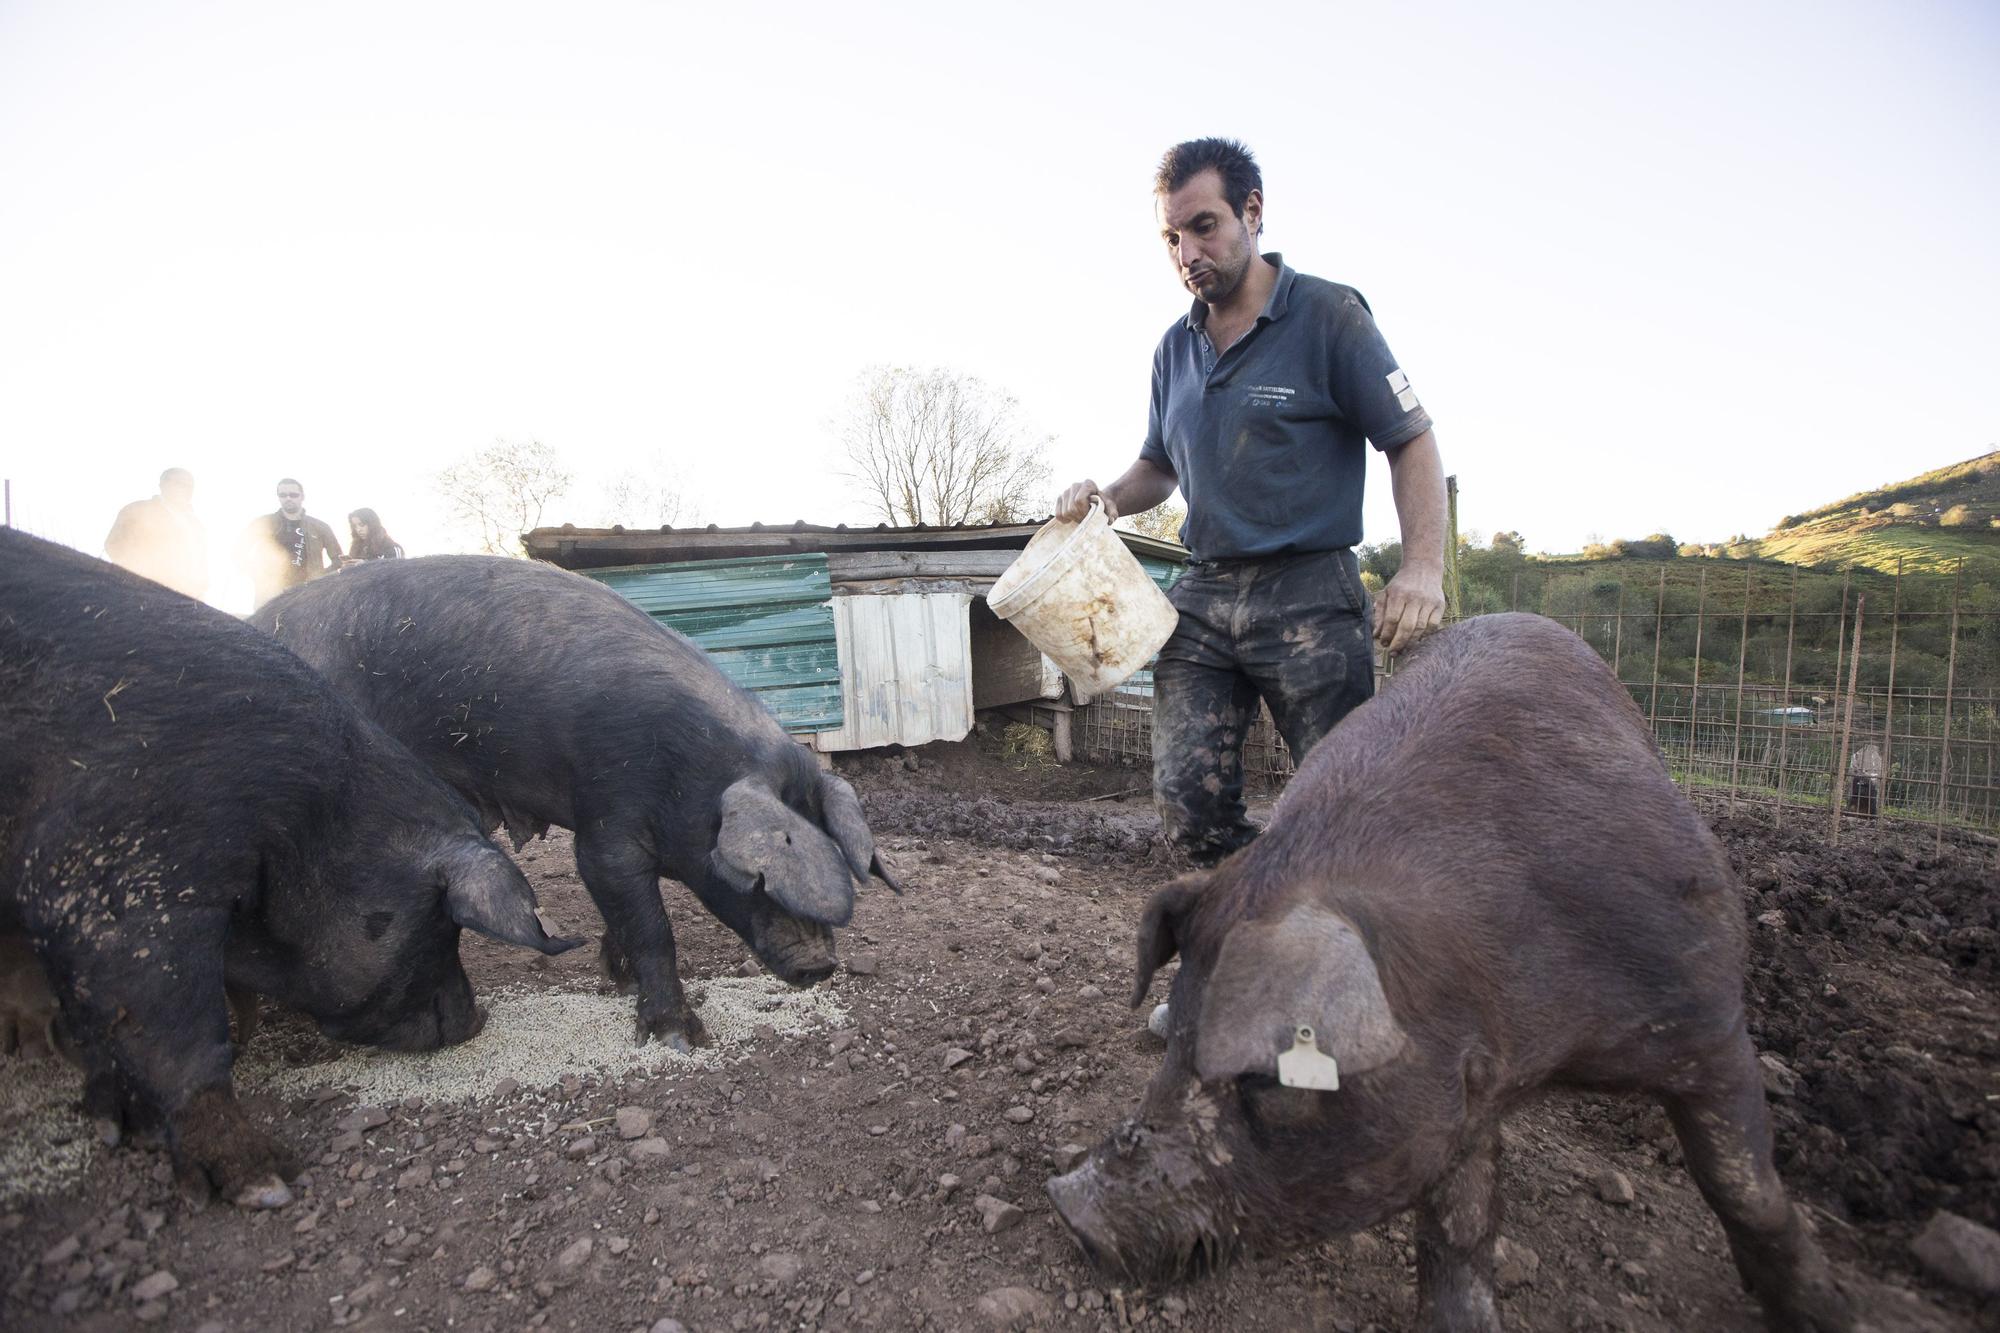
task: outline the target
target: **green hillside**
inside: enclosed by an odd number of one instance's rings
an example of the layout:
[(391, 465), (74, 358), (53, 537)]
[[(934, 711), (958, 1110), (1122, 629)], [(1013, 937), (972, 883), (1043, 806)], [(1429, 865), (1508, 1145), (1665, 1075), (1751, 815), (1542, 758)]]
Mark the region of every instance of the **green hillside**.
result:
[(1851, 564), (1893, 572), (1900, 557), (1907, 572), (1948, 572), (1963, 558), (1968, 579), (2000, 579), (2000, 450), (1970, 460), (1852, 496), (1786, 518), (1768, 535), (1740, 552), (1794, 564), (1825, 567)]

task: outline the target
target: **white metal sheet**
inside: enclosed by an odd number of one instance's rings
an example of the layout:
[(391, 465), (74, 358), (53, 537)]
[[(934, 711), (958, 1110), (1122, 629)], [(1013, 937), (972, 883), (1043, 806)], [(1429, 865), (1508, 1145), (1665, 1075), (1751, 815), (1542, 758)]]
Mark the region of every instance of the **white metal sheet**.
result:
[(813, 745), (821, 751), (853, 750), (896, 744), (915, 746), (934, 740), (962, 740), (974, 726), (969, 617), (970, 595), (963, 593), (913, 593), (840, 597), (833, 599), (844, 721), (842, 728), (814, 733)]

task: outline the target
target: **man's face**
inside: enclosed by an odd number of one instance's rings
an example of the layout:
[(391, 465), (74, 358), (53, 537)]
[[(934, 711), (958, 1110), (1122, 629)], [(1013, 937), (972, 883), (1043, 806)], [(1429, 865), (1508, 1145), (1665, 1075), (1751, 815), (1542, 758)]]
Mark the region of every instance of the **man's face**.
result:
[(1185, 288), (1210, 306), (1222, 304), (1236, 291), (1257, 255), (1256, 235), (1261, 218), (1261, 192), (1252, 190), (1246, 198), (1242, 217), (1237, 216), (1225, 198), (1221, 174), (1213, 169), (1200, 172), (1176, 190), (1156, 198), (1156, 211), (1167, 250)]
[(302, 514), (304, 493), (302, 487), (287, 485), (281, 485), (276, 492), (282, 512), (289, 518), (295, 518)]

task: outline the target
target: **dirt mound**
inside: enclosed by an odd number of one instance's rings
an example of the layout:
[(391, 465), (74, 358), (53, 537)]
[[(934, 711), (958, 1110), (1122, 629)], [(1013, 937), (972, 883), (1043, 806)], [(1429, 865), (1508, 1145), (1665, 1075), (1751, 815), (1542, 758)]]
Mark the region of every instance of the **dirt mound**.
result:
[(880, 790), (866, 793), (863, 802), (872, 830), (918, 836), (959, 838), (993, 847), (1071, 855), (1116, 855), (1166, 858), (1157, 817), (1151, 809), (1117, 805), (1096, 806), (1035, 801), (1013, 801), (924, 790)]
[(1919, 1221), (1940, 1206), (2000, 1225), (2000, 1105), (1988, 1099), (1999, 1067), (2000, 881), (1990, 855), (1888, 839), (1831, 849), (1816, 828), (1781, 830), (1741, 817), (1716, 821), (1716, 829), (1745, 883), (1752, 928), (1748, 986), (1752, 1033), (1764, 1053), (1780, 1062), (1769, 1079), (1781, 1170), (1838, 1213), (1855, 1220)]

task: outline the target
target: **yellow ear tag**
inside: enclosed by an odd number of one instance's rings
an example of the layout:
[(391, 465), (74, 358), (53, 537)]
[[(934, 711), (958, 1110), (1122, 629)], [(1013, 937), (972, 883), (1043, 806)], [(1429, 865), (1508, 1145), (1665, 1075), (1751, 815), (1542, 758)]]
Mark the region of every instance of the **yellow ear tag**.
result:
[(1277, 1065), (1279, 1084), (1289, 1087), (1325, 1091), (1337, 1091), (1340, 1085), (1337, 1061), (1317, 1050), (1314, 1041), (1314, 1030), (1309, 1026), (1302, 1025), (1295, 1028), (1294, 1044), (1278, 1056)]

